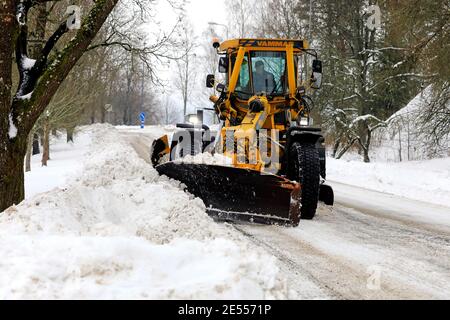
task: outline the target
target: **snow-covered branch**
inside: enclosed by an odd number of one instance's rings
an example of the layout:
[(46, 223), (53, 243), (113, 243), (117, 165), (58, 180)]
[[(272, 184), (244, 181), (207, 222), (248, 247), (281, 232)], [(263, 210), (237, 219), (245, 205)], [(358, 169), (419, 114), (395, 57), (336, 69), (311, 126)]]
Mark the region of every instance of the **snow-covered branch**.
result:
[(379, 86), (385, 84), (387, 81), (398, 78), (411, 77), (421, 78), (425, 78), (433, 76), (434, 75), (427, 75), (415, 73), (401, 73), (403, 74), (398, 74), (387, 77), (382, 80), (378, 82), (374, 85), (368, 88), (367, 91), (369, 92), (373, 90)]

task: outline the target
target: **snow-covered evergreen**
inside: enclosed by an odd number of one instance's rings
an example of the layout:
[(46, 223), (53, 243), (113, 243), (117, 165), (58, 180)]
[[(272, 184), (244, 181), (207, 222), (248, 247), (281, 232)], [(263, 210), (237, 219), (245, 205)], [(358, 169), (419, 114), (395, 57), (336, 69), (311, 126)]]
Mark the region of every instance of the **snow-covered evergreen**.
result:
[(425, 112), (428, 112), (427, 107), (432, 102), (433, 96), (432, 86), (430, 85), (421, 92), (404, 107), (391, 116), (386, 122), (387, 126), (378, 130), (374, 136), (374, 149), (371, 156), (378, 161), (400, 161), (430, 159), (432, 158), (450, 156), (450, 133), (438, 140), (432, 133), (433, 127), (433, 121), (423, 124), (421, 118)]

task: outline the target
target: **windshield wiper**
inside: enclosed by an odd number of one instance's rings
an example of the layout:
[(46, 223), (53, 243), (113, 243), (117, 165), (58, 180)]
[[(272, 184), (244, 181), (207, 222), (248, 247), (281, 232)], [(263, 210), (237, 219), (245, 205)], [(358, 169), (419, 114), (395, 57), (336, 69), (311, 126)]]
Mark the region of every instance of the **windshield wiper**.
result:
[(267, 96), (271, 97), (278, 89), (279, 85), (281, 82), (281, 81), (279, 82), (277, 84), (277, 81), (275, 86), (274, 88), (270, 94)]
[(247, 94), (245, 95), (250, 95), (253, 93), (249, 92), (243, 91), (235, 89), (234, 92), (238, 93)]

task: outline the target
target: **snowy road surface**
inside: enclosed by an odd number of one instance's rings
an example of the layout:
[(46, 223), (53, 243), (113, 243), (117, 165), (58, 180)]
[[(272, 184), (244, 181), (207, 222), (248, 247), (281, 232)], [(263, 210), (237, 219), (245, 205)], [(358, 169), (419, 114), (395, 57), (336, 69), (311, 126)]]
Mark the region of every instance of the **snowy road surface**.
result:
[[(336, 205), (332, 208), (321, 206), (315, 219), (311, 221), (302, 220), (298, 228), (287, 228), (276, 226), (237, 224), (233, 226), (255, 244), (277, 257), (282, 272), (288, 279), (289, 288), (297, 292), (300, 298), (404, 298), (408, 299), (427, 298), (450, 298), (450, 207), (427, 203), (331, 181), (336, 197)], [(149, 153), (149, 142), (161, 134), (157, 131), (137, 131), (122, 129), (122, 134), (131, 144), (141, 157), (148, 161)]]

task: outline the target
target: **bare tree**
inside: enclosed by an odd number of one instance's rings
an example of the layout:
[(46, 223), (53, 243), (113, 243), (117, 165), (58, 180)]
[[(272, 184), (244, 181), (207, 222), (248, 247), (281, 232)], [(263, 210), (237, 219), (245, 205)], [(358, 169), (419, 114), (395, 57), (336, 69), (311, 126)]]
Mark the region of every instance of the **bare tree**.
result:
[(255, 11), (254, 8), (255, 1), (251, 0), (229, 0), (226, 4), (228, 12), (228, 20), (231, 27), (232, 34), (240, 38), (250, 37), (252, 33), (252, 13)]
[[(0, 212), (12, 204), (20, 202), (24, 197), (24, 160), (29, 133), (57, 90), (61, 83), (85, 51), (116, 4), (118, 0), (101, 0), (93, 3), (78, 32), (70, 31), (65, 20), (59, 26), (47, 40), (37, 59), (32, 62), (28, 57), (28, 12), (33, 6), (46, 1), (6, 0), (0, 8), (0, 23), (2, 31), (0, 37), (0, 91)], [(49, 56), (59, 39), (69, 31), (74, 34), (72, 39), (62, 51), (53, 56)], [(13, 53), (15, 53), (16, 60), (20, 76), (19, 84), (15, 95), (11, 98), (12, 80)]]
[(262, 37), (269, 35), (280, 38), (305, 38), (309, 11), (307, 7), (309, 5), (309, 1), (294, 0), (267, 0), (265, 1), (256, 1), (254, 11), (257, 16), (253, 18), (257, 21), (256, 25), (252, 25), (253, 33), (255, 36)]
[(171, 95), (166, 95), (161, 103), (163, 105), (164, 111), (164, 117), (162, 123), (167, 124), (165, 125), (172, 124), (173, 124), (180, 120), (180, 117), (181, 113), (179, 109), (172, 99)]
[[(103, 47), (119, 47), (138, 56), (140, 60), (145, 62), (147, 69), (153, 74), (152, 61), (165, 58), (166, 49), (170, 42), (169, 35), (162, 33), (160, 38), (155, 35), (155, 42), (142, 46), (142, 39), (139, 34), (133, 38), (127, 38), (130, 34), (117, 27), (105, 37), (94, 40), (102, 26), (119, 0), (78, 1), (85, 13), (79, 29), (73, 30), (67, 22), (68, 17), (64, 17), (56, 24), (52, 21), (39, 27), (46, 31), (39, 36), (38, 32), (31, 36), (29, 28), (32, 24), (29, 13), (38, 7), (42, 9), (42, 18), (44, 10), (50, 11), (51, 7), (64, 4), (58, 1), (36, 0), (5, 0), (0, 8), (0, 41), (1, 45), (0, 50), (0, 211), (24, 199), (24, 161), (30, 134), (35, 124), (59, 89), (66, 78), (85, 52)], [(137, 19), (149, 14), (151, 0), (132, 1), (138, 8)], [(33, 37), (41, 38), (43, 45), (39, 47), (27, 46)], [(18, 73), (17, 88), (13, 94), (14, 66), (16, 62)], [(74, 18), (73, 13), (69, 13), (70, 22)], [(151, 77), (153, 81), (157, 81), (157, 77)], [(176, 0), (169, 0), (174, 4)]]
[[(427, 156), (430, 157), (436, 156), (449, 155), (450, 151), (449, 147), (450, 143), (450, 86), (449, 82), (444, 82), (440, 84), (435, 84), (430, 87), (428, 92), (431, 93), (428, 98), (428, 103), (425, 103), (417, 118), (419, 126), (419, 136), (424, 143), (430, 147), (425, 148), (428, 152)], [(442, 151), (446, 149), (446, 153)]]
[(185, 18), (184, 18), (180, 27), (181, 44), (182, 56), (176, 61), (177, 71), (177, 76), (175, 80), (175, 86), (179, 91), (182, 97), (183, 105), (183, 115), (185, 116), (187, 112), (187, 108), (190, 96), (195, 85), (196, 71), (197, 68), (196, 63), (195, 42), (196, 40), (194, 36), (193, 29), (189, 21)]

